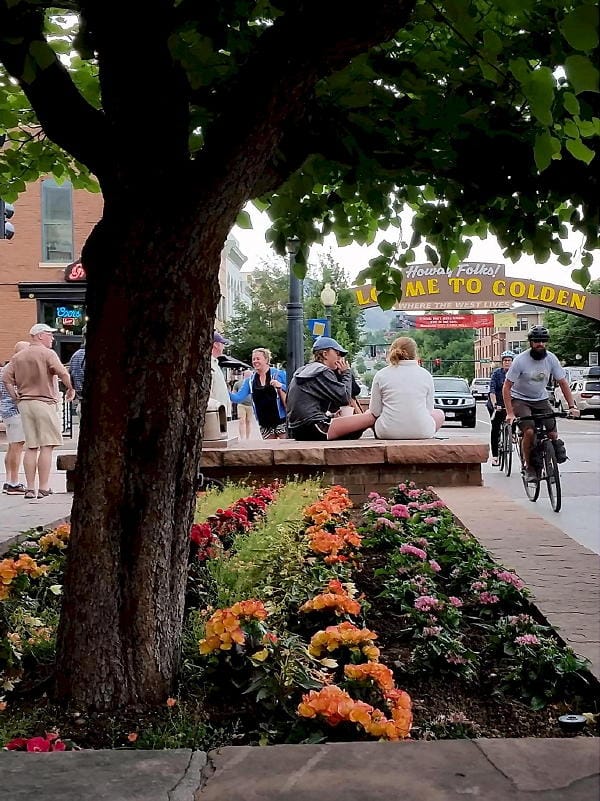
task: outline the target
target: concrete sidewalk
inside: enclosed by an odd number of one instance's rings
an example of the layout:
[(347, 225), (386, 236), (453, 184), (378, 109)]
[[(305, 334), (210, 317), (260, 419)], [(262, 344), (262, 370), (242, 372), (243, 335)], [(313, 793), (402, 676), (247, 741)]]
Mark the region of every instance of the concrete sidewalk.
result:
[(496, 801), (591, 801), (600, 797), (600, 739), (579, 737), (570, 739), (479, 740), (344, 743), (321, 745), (287, 745), (268, 747), (229, 747), (208, 753), (187, 751), (90, 751), (43, 754), (5, 752), (0, 755), (0, 801), (216, 801), (416, 801), (463, 801), (466, 797)]

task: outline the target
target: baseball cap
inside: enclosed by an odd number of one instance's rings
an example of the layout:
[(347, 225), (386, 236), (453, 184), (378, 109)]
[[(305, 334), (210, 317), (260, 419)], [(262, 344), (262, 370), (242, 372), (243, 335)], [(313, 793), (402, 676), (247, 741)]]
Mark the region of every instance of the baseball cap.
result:
[(214, 331), (213, 338), (213, 342), (221, 343), (222, 344), (226, 345), (230, 344), (230, 340), (227, 339), (222, 336), (218, 331)]
[(336, 340), (330, 337), (320, 336), (322, 337), (317, 338), (313, 345), (312, 351), (314, 352), (320, 350), (333, 349), (339, 352), (343, 356), (347, 355), (348, 351), (343, 348)]
[(41, 333), (54, 333), (57, 329), (51, 327), (43, 323), (39, 323), (32, 326), (29, 333), (32, 337)]

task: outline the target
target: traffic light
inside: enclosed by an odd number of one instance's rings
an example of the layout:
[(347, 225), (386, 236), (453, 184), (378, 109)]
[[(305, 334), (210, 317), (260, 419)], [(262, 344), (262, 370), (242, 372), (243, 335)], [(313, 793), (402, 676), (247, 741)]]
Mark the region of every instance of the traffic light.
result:
[(13, 238), (15, 231), (14, 226), (8, 221), (14, 216), (14, 205), (7, 203), (0, 199), (0, 239), (5, 239), (9, 240)]

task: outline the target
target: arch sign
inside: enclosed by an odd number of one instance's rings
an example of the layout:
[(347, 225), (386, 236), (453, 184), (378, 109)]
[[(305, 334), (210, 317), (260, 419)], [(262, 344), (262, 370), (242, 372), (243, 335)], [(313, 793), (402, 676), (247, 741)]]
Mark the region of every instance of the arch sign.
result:
[[(404, 270), (402, 299), (394, 305), (394, 309), (406, 311), (423, 311), (455, 309), (508, 309), (517, 301), (573, 313), (600, 322), (600, 295), (535, 280), (506, 276), (503, 263), (463, 262), (451, 273), (429, 263), (411, 265)], [(351, 288), (358, 304), (362, 309), (377, 306), (377, 290), (371, 284)]]

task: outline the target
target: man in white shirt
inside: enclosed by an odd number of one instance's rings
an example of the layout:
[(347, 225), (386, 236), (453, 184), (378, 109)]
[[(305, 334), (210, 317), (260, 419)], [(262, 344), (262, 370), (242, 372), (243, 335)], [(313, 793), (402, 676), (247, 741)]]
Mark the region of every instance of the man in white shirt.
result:
[(230, 420), (232, 412), (228, 388), (226, 384), (224, 375), (220, 367), (218, 357), (223, 355), (224, 347), (230, 344), (229, 340), (225, 339), (218, 331), (214, 331), (213, 338), (213, 343), (211, 355), (211, 364), (212, 376), (210, 392), (210, 399), (216, 400), (225, 407), (228, 420)]

